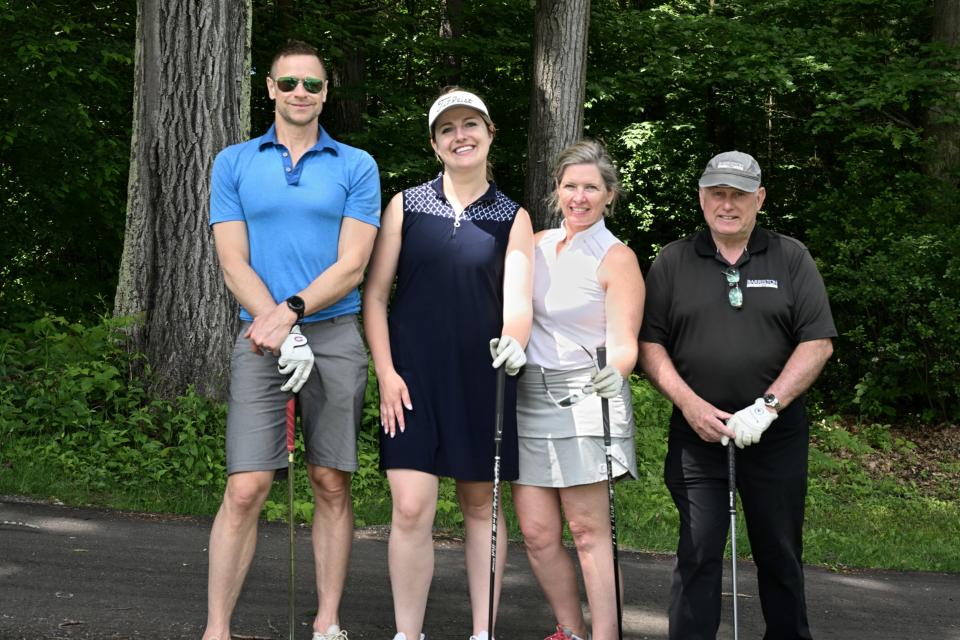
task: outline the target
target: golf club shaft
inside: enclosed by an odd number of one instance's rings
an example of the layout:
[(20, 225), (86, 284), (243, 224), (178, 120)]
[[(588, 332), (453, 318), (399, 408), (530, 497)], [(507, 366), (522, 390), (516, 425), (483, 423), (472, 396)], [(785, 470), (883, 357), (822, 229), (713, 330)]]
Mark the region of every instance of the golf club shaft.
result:
[[(608, 398), (601, 398), (601, 402), (608, 488), (608, 496), (613, 556), (614, 581), (618, 628), (618, 638), (622, 640), (623, 636), (622, 611), (620, 587), (619, 561), (616, 520), (615, 493), (612, 465), (609, 402)], [(606, 348), (601, 346), (597, 350), (598, 365), (602, 370), (606, 365)]]
[(488, 601), (488, 640), (493, 640), (494, 632), (495, 590), (497, 554), (500, 469), (500, 454), (504, 414), (504, 400), (506, 376), (505, 366), (501, 365), (496, 372), (496, 393), (494, 439), (495, 446), (493, 492), (491, 523), (491, 550), (490, 573)]
[(295, 640), (295, 607), (294, 603), (295, 591), (295, 556), (294, 501), (294, 451), (297, 397), (295, 393), (287, 400), (286, 411), (286, 439), (288, 454), (288, 468), (287, 472), (288, 494), (289, 549), (288, 618), (289, 640)]
[(735, 444), (732, 440), (727, 444), (729, 508), (730, 515), (731, 556), (732, 570), (731, 576), (732, 584), (733, 622), (734, 640), (738, 640), (737, 565), (736, 536), (736, 468), (735, 464), (736, 450)]

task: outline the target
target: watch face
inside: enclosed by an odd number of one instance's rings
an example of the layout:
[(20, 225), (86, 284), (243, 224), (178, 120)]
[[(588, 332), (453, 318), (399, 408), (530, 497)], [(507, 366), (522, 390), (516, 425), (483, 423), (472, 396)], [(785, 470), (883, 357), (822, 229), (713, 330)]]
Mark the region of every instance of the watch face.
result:
[(305, 306), (304, 301), (298, 296), (290, 296), (286, 301), (289, 308), (293, 311), (298, 314), (300, 318), (303, 314)]

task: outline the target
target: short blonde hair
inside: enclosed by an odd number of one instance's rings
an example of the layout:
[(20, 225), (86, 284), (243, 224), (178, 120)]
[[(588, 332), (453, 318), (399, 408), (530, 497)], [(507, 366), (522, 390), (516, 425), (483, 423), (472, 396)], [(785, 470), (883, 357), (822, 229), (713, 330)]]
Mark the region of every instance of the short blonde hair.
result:
[(590, 164), (596, 166), (602, 178), (605, 187), (613, 196), (608, 210), (604, 215), (612, 215), (615, 205), (621, 194), (621, 189), (616, 166), (605, 148), (600, 142), (590, 139), (583, 139), (568, 146), (558, 154), (553, 172), (554, 188), (546, 199), (546, 203), (550, 210), (556, 214), (560, 212), (558, 190), (560, 182), (566, 170), (569, 166), (581, 164)]

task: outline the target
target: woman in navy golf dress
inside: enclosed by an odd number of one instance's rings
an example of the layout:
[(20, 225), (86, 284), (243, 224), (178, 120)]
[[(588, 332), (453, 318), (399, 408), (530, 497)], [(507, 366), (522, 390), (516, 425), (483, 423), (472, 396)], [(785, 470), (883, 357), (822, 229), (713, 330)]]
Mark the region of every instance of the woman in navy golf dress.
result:
[[(463, 635), (483, 640), (487, 637), (493, 467), (496, 367), (503, 366), (514, 376), (526, 360), (523, 350), (529, 336), (532, 313), (531, 301), (532, 227), (528, 214), (488, 179), (488, 154), (495, 130), (484, 103), (472, 93), (453, 88), (441, 95), (430, 109), (428, 122), (433, 150), (444, 166), (439, 177), (396, 195), (385, 209), (365, 288), (363, 319), (381, 391), (381, 467), (386, 471), (393, 501), (389, 562), (397, 631), (395, 640), (416, 640), (420, 637), (433, 569), (433, 526), (440, 477), (454, 477), (464, 518), (466, 563), (473, 627)], [(501, 480), (517, 479), (518, 467), (514, 380), (507, 384), (501, 452)], [(506, 552), (506, 534), (498, 528), (496, 603)]]

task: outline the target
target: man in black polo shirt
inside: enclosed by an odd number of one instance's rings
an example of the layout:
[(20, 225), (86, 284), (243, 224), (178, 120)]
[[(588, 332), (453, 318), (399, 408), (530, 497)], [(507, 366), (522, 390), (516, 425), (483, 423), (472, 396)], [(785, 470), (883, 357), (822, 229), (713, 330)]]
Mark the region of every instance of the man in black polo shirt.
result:
[(823, 282), (807, 249), (795, 239), (757, 227), (756, 219), (765, 197), (760, 168), (752, 156), (734, 151), (711, 158), (699, 182), (699, 199), (708, 228), (663, 247), (646, 277), (647, 296), (640, 342), (641, 365), (653, 383), (673, 404), (664, 477), (680, 515), (680, 533), (671, 590), (669, 638), (679, 640), (714, 639), (720, 623), (722, 562), (729, 520), (725, 445), (732, 438), (737, 443), (737, 483), (757, 571), (760, 600), (767, 628), (764, 640), (810, 638), (803, 585), (802, 540), (809, 434), (803, 396), (832, 354), (832, 337), (837, 336)]

